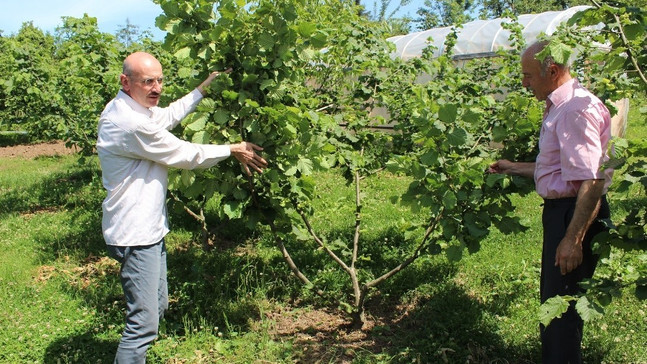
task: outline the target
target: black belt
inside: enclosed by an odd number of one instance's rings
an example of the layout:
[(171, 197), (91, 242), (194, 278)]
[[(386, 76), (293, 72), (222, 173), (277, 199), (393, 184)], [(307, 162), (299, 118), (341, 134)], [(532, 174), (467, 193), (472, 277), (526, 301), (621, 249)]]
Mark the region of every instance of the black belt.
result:
[[(548, 199), (544, 199), (544, 206), (549, 207), (553, 207), (567, 205), (576, 203), (577, 197), (564, 197), (566, 198)], [(602, 202), (606, 201), (606, 194), (605, 194), (601, 196), (601, 200)]]

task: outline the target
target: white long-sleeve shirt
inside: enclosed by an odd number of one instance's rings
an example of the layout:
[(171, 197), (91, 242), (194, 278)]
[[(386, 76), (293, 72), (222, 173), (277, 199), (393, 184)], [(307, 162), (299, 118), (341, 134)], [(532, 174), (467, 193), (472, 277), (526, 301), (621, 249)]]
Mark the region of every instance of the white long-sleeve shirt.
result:
[(102, 223), (103, 236), (108, 245), (125, 246), (141, 246), (154, 244), (160, 241), (169, 231), (166, 207), (166, 196), (168, 180), (168, 167), (187, 169), (211, 167), (231, 154), (228, 145), (207, 145), (189, 143), (174, 136), (170, 131), (174, 127), (193, 110), (202, 98), (201, 92), (195, 90), (164, 108), (155, 107), (147, 108), (139, 104), (121, 90), (116, 97), (108, 103), (100, 117), (98, 129), (97, 150), (102, 171), (102, 182), (108, 194), (102, 205), (103, 214)]

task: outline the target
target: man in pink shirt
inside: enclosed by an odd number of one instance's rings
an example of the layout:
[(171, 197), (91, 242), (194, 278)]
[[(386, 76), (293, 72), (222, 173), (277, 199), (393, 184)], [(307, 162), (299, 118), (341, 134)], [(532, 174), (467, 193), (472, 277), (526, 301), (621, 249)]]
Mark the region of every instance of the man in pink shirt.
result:
[[(611, 182), (612, 170), (600, 169), (608, 159), (607, 148), (611, 133), (610, 113), (602, 102), (572, 78), (568, 65), (557, 64), (549, 56), (541, 63), (535, 56), (547, 46), (546, 40), (532, 45), (523, 53), (521, 61), (523, 77), (522, 85), (532, 91), (538, 100), (546, 100), (546, 109), (540, 133), (539, 152), (535, 162), (515, 162), (500, 160), (490, 165), (490, 172), (534, 178), (537, 193), (545, 199), (542, 220), (544, 232), (540, 289), (541, 303), (557, 295), (573, 295), (583, 292), (578, 285), (581, 280), (592, 277), (597, 263), (597, 257), (591, 251), (591, 239), (605, 227), (599, 220), (609, 218), (609, 209), (605, 194)], [(568, 311), (545, 327), (541, 325), (542, 363), (581, 363), (581, 345), (583, 322), (572, 304)]]

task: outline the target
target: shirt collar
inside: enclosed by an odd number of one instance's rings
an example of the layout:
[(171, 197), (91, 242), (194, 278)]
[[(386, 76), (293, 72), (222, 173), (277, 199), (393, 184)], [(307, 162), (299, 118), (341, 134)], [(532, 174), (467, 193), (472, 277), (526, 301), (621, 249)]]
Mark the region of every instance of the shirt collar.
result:
[(138, 103), (122, 90), (119, 90), (117, 97), (117, 99), (121, 99), (122, 100), (130, 107), (136, 112), (144, 115), (150, 118), (151, 117), (153, 113), (151, 109), (143, 106)]
[(571, 98), (574, 90), (579, 87), (579, 82), (574, 77), (561, 85), (556, 89), (548, 95), (547, 99), (552, 103), (552, 105), (558, 106), (565, 101)]

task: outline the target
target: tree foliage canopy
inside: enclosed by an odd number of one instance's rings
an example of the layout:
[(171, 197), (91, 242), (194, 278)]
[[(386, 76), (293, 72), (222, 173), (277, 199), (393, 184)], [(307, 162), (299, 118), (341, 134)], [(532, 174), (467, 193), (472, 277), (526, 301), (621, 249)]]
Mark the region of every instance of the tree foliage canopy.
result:
[[(518, 25), (510, 24), (514, 50), (486, 60), (475, 60), (458, 67), (449, 52), (435, 59), (426, 51), (421, 58), (406, 62), (390, 57), (394, 46), (386, 40), (393, 30), (386, 23), (367, 20), (353, 2), (326, 0), (181, 0), (155, 0), (165, 12), (157, 18), (157, 25), (168, 33), (163, 46), (144, 37), (135, 44), (122, 44), (117, 37), (98, 31), (95, 17), (66, 18), (55, 36), (46, 34), (27, 22), (15, 36), (0, 38), (4, 51), (0, 56), (0, 120), (8, 127), (26, 129), (39, 139), (63, 138), (86, 154), (93, 152), (98, 114), (117, 91), (122, 59), (133, 50), (151, 51), (164, 65), (166, 101), (187, 93), (213, 70), (234, 69), (215, 80), (195, 112), (184, 120), (178, 134), (195, 143), (230, 143), (246, 140), (262, 146), (271, 166), (264, 172), (251, 178), (243, 174), (236, 163), (228, 161), (209, 171), (171, 171), (169, 185), (175, 204), (200, 220), (207, 239), (210, 225), (229, 220), (243, 220), (250, 228), (265, 227), (273, 231), (276, 245), (292, 271), (308, 290), (349, 309), (361, 323), (364, 301), (381, 284), (425, 254), (444, 254), (452, 261), (477, 250), (493, 228), (510, 234), (523, 230), (510, 199), (513, 193), (529, 193), (533, 187), (518, 178), (483, 173), (495, 158), (534, 160), (542, 107), (520, 85), (519, 55), (525, 44)], [(577, 73), (602, 99), (611, 100), (647, 90), (644, 68), (646, 29), (644, 9), (606, 1), (572, 19), (553, 41), (579, 55)], [(384, 247), (367, 238), (363, 209), (369, 199), (362, 187), (368, 177), (387, 171), (412, 180), (406, 191), (393, 195), (391, 201), (411, 208), (421, 219), (417, 221), (394, 221), (393, 228), (400, 232), (401, 239)], [(339, 173), (356, 192), (349, 204), (351, 227), (345, 234), (323, 234), (313, 228), (314, 200), (322, 198), (315, 177), (320, 170)], [(580, 300), (579, 308), (589, 317), (623, 286), (634, 285), (637, 296), (644, 298), (647, 285), (647, 270), (644, 263), (626, 274), (592, 281), (592, 298), (562, 298)], [(643, 204), (634, 209), (598, 244), (609, 258), (611, 249), (634, 250), (644, 255), (647, 210)], [(617, 142), (617, 166), (626, 166), (618, 189), (647, 188), (644, 143)], [(482, 2), (427, 2), (432, 11), (447, 11), (438, 21), (456, 19)], [(295, 258), (324, 252), (331, 260), (325, 271), (337, 271), (329, 276)], [(326, 296), (324, 288), (333, 280), (348, 283), (349, 289)], [(555, 301), (542, 318), (558, 313), (563, 301)], [(393, 126), (393, 133), (378, 130), (387, 123)], [(609, 44), (603, 53), (592, 44)], [(455, 32), (448, 37), (447, 50), (455, 40)], [(515, 2), (515, 10), (531, 2)], [(581, 28), (602, 23), (602, 29)], [(213, 214), (204, 213), (211, 205)], [(566, 6), (561, 0), (553, 6)]]

